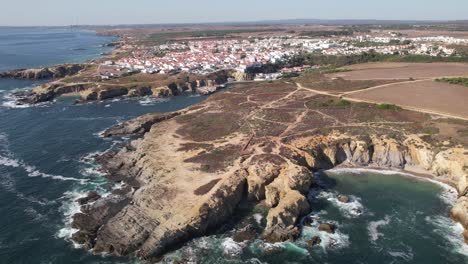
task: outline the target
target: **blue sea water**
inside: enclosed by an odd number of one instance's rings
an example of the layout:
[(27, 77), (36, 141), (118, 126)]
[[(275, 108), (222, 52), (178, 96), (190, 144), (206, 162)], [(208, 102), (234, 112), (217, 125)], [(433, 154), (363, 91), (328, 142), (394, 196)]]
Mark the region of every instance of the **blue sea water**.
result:
[[(182, 96), (167, 100), (147, 99), (111, 101), (74, 106), (71, 99), (36, 107), (14, 108), (9, 95), (13, 90), (26, 89), (40, 83), (35, 81), (0, 79), (0, 263), (128, 263), (128, 259), (105, 258), (92, 255), (85, 251), (75, 247), (67, 238), (70, 234), (69, 221), (70, 214), (78, 209), (73, 201), (88, 190), (96, 190), (106, 193), (109, 187), (104, 178), (96, 171), (92, 162), (82, 161), (85, 157), (93, 153), (104, 151), (118, 143), (111, 140), (103, 140), (98, 133), (118, 122), (151, 112), (164, 112), (177, 110), (204, 100), (204, 96)], [(37, 29), (0, 29), (0, 67), (7, 69), (43, 66), (67, 62), (82, 62), (110, 50), (99, 46), (114, 40), (88, 31), (72, 31), (64, 29)], [(79, 47), (85, 50), (75, 51), (70, 49)]]
[(110, 49), (101, 47), (101, 45), (111, 42), (114, 38), (103, 37), (96, 35), (93, 31), (72, 30), (60, 28), (0, 28), (0, 72), (7, 69), (28, 68), (47, 66), (63, 63), (81, 62), (98, 57), (104, 52), (110, 51)]
[[(96, 169), (96, 165), (88, 157), (119, 145), (120, 141), (100, 139), (99, 133), (113, 124), (150, 112), (174, 111), (205, 100), (205, 96), (181, 96), (166, 100), (142, 99), (115, 100), (81, 105), (72, 105), (72, 99), (63, 99), (51, 104), (22, 108), (12, 107), (10, 95), (12, 90), (23, 89), (37, 85), (38, 81), (0, 80), (0, 263), (133, 263), (134, 259), (95, 256), (73, 244), (68, 238), (73, 231), (70, 226), (70, 216), (79, 209), (74, 200), (90, 190), (96, 190), (103, 194), (107, 193), (112, 187)], [(429, 182), (423, 182), (402, 176), (360, 172), (342, 171), (318, 176), (321, 186), (312, 190), (310, 197), (315, 224), (304, 229), (300, 239), (294, 243), (266, 244), (259, 240), (241, 244), (233, 242), (230, 233), (216, 235), (195, 239), (182, 248), (167, 255), (165, 261), (189, 260), (198, 263), (468, 263), (468, 249), (461, 239), (461, 229), (448, 218), (448, 209), (455, 196), (451, 190)], [(0, 69), (8, 69), (52, 65), (57, 63), (86, 61), (110, 50), (100, 45), (110, 42), (111, 38), (96, 36), (94, 32), (62, 29), (32, 28), (20, 29), (0, 28)], [(316, 224), (323, 221), (335, 223), (339, 230), (333, 235), (318, 232)], [(320, 246), (312, 248), (307, 245), (307, 240), (314, 236), (319, 236), (323, 239)], [(336, 199), (339, 194), (349, 195), (353, 201), (349, 204), (341, 204)], [(249, 215), (252, 221), (262, 223), (264, 216), (260, 212)]]

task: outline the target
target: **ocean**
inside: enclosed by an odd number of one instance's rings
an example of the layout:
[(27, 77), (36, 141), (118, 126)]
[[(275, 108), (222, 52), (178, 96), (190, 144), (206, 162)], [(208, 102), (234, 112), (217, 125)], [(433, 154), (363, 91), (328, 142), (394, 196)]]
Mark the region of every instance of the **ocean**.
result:
[[(137, 263), (135, 259), (95, 256), (73, 244), (69, 239), (74, 230), (70, 226), (71, 215), (79, 210), (75, 200), (93, 189), (104, 195), (115, 187), (101, 175), (91, 157), (108, 149), (117, 147), (126, 139), (104, 139), (99, 136), (100, 132), (116, 123), (147, 113), (174, 111), (205, 100), (207, 96), (181, 96), (163, 100), (150, 98), (112, 100), (73, 106), (73, 98), (61, 99), (53, 103), (30, 107), (15, 107), (10, 95), (12, 91), (31, 88), (40, 81), (0, 80), (0, 263)], [(448, 218), (449, 207), (456, 195), (449, 187), (400, 175), (388, 175), (373, 171), (339, 170), (315, 175), (321, 186), (311, 190), (310, 198), (312, 206), (311, 216), (315, 219), (313, 224), (304, 228), (300, 238), (294, 243), (267, 244), (259, 240), (248, 243), (235, 243), (229, 231), (195, 239), (180, 249), (166, 255), (165, 262), (180, 260), (204, 263), (468, 263), (468, 249), (461, 237), (461, 227)], [(0, 28), (0, 70), (44, 66), (68, 62), (80, 62), (97, 57), (110, 49), (100, 46), (115, 39), (97, 36), (94, 32), (52, 28)], [(335, 234), (319, 233), (316, 224), (320, 222), (329, 222), (338, 226)], [(243, 218), (257, 224), (264, 221), (264, 212), (247, 213)], [(306, 242), (314, 236), (320, 236), (322, 241), (319, 246), (309, 247)], [(351, 203), (343, 204), (336, 199), (339, 194), (349, 195)]]

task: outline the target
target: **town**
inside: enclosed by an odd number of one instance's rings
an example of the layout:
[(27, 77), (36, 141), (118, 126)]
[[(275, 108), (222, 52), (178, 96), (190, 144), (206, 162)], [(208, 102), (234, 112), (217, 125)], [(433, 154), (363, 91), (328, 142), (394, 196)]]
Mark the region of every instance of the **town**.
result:
[[(409, 55), (423, 55), (437, 57), (444, 57), (457, 56), (456, 51), (449, 45), (458, 44), (468, 44), (468, 39), (441, 36), (437, 37), (420, 37), (408, 38), (400, 36), (393, 32), (388, 32), (386, 37), (365, 35), (324, 38), (314, 38), (288, 35), (265, 38), (251, 37), (244, 39), (229, 39), (193, 40), (170, 43), (155, 46), (137, 45), (125, 45), (124, 48), (130, 51), (130, 55), (114, 61), (109, 59), (103, 63), (106, 70), (101, 72), (102, 77), (106, 79), (118, 76), (120, 71), (128, 71), (152, 74), (164, 74), (172, 72), (184, 72), (196, 74), (206, 74), (217, 71), (227, 69), (243, 73), (248, 69), (270, 63), (274, 64), (288, 59), (295, 55), (302, 53), (313, 53), (325, 55), (353, 55), (373, 52), (380, 54)], [(301, 72), (315, 66), (304, 66), (298, 67), (281, 69), (278, 73), (268, 74), (257, 74), (255, 80), (275, 79), (286, 73)]]

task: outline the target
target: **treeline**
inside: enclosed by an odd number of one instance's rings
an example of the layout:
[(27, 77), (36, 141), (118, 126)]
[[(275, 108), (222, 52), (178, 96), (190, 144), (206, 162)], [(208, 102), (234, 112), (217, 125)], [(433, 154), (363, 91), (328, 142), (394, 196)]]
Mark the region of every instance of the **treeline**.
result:
[(255, 33), (277, 31), (283, 31), (284, 29), (279, 28), (271, 29), (259, 28), (257, 29), (237, 29), (215, 30), (208, 30), (186, 31), (182, 31), (178, 32), (174, 31), (167, 31), (155, 33), (150, 35), (141, 41), (141, 43), (146, 44), (164, 44), (170, 42), (180, 41), (181, 39), (200, 38), (225, 38), (232, 37), (236, 34), (247, 33)]
[(402, 41), (397, 39), (393, 39), (388, 42), (374, 42), (372, 41), (356, 42), (351, 43), (356, 47), (370, 47), (383, 46), (402, 45), (407, 45), (411, 44), (411, 40), (406, 40)]
[(322, 30), (320, 31), (305, 31), (300, 33), (300, 36), (315, 37), (325, 37), (344, 36), (349, 36), (353, 35), (354, 32), (351, 30)]

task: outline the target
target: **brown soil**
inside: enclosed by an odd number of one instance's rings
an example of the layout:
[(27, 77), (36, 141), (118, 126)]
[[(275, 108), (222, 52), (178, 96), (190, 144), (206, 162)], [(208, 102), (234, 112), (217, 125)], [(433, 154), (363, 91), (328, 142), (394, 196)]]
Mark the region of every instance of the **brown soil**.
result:
[(381, 88), (357, 92), (348, 96), (351, 98), (377, 102), (394, 104), (443, 113), (468, 118), (468, 106), (467, 102), (468, 98), (468, 88), (461, 86), (444, 83), (436, 82), (429, 80), (427, 81), (389, 85)]
[(468, 75), (468, 64), (458, 63), (369, 63), (365, 64), (359, 64), (345, 67), (353, 71), (330, 74), (329, 77), (341, 77), (348, 80), (381, 80), (404, 79), (414, 78), (415, 79), (422, 79), (453, 76), (464, 76)]

